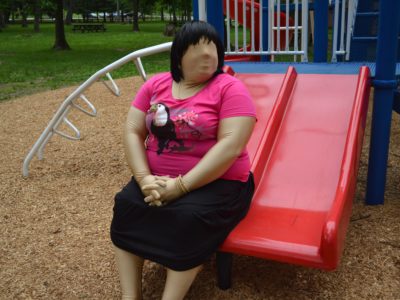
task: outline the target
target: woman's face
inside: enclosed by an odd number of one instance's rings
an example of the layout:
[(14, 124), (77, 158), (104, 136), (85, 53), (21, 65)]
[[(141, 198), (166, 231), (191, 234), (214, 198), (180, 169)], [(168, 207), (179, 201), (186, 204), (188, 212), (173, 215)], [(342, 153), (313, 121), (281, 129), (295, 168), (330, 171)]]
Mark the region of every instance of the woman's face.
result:
[(203, 38), (195, 45), (190, 45), (185, 53), (182, 58), (181, 63), (181, 68), (183, 75), (185, 81), (195, 82), (197, 83), (204, 82), (211, 78), (217, 69), (218, 63), (218, 55), (216, 45), (211, 41), (209, 42)]

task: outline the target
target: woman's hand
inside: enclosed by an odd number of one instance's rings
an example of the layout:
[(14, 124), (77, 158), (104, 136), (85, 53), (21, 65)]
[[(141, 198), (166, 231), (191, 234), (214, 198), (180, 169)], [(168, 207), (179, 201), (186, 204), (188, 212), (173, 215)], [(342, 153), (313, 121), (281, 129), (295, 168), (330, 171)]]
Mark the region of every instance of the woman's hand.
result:
[[(166, 181), (170, 179), (168, 176), (162, 176), (146, 175), (139, 183), (139, 185), (145, 197), (152, 196), (152, 198), (156, 201), (160, 200), (160, 195), (158, 191), (157, 191), (156, 187), (164, 187), (166, 186)], [(149, 189), (143, 190), (143, 186), (144, 188), (146, 186), (151, 186), (155, 187), (154, 189)]]
[(144, 194), (148, 194), (148, 196), (143, 200), (151, 206), (160, 206), (168, 203), (178, 198), (184, 194), (184, 192), (179, 186), (178, 181), (177, 183), (178, 178), (169, 178), (164, 181), (164, 185), (161, 185), (155, 182), (142, 186), (142, 190)]

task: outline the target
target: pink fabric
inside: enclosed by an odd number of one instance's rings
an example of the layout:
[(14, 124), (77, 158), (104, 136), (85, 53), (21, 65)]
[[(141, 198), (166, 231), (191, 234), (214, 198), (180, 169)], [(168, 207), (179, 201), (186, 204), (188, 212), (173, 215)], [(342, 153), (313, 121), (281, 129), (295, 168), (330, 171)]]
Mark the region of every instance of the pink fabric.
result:
[[(132, 103), (132, 105), (146, 113), (146, 124), (149, 134), (146, 143), (146, 150), (149, 166), (154, 175), (169, 175), (173, 177), (185, 174), (194, 167), (197, 163), (217, 141), (217, 134), (219, 119), (237, 116), (249, 116), (256, 117), (255, 107), (245, 86), (237, 79), (227, 74), (221, 74), (216, 77), (202, 90), (193, 96), (182, 100), (175, 99), (172, 95), (172, 77), (170, 73), (163, 73), (154, 76), (143, 84)], [(230, 168), (221, 178), (233, 180), (247, 181), (250, 168), (250, 163), (248, 154), (246, 149), (237, 159)]]

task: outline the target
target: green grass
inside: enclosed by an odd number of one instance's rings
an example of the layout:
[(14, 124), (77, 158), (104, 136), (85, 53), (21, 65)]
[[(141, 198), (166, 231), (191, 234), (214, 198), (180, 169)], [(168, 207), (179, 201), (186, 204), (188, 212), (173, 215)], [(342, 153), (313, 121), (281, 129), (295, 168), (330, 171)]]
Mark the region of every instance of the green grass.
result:
[[(134, 51), (143, 48), (170, 41), (170, 37), (163, 37), (164, 23), (147, 22), (139, 24), (141, 31), (137, 33), (132, 32), (132, 24), (106, 24), (107, 32), (90, 33), (72, 32), (72, 26), (65, 26), (66, 38), (72, 50), (68, 51), (54, 51), (52, 47), (55, 39), (54, 24), (41, 24), (41, 33), (33, 33), (33, 25), (23, 29), (20, 25), (10, 25), (0, 33), (0, 100), (7, 99), (40, 91), (81, 83), (101, 68)], [(154, 73), (169, 70), (169, 54), (166, 52), (161, 54), (146, 57), (142, 60), (146, 73)], [(138, 74), (133, 63), (124, 66), (112, 72), (113, 78), (129, 77)]]
[[(131, 24), (106, 24), (107, 32), (91, 33), (72, 32), (72, 26), (65, 26), (66, 38), (72, 50), (68, 51), (54, 51), (52, 47), (55, 39), (54, 24), (41, 24), (41, 33), (34, 33), (32, 24), (27, 28), (23, 28), (19, 25), (10, 25), (0, 33), (0, 101), (7, 99), (37, 92), (81, 83), (97, 71), (120, 58), (136, 50), (170, 41), (173, 38), (163, 36), (164, 23), (158, 22), (140, 23), (141, 32), (133, 33)], [(169, 70), (169, 53), (164, 53), (143, 58), (144, 67), (147, 73), (154, 73)], [(133, 76), (138, 74), (133, 63), (124, 66), (112, 72), (113, 79)], [(275, 55), (275, 61), (293, 61), (293, 56), (283, 55)], [(239, 25), (239, 47), (242, 47), (242, 32), (243, 28)], [(231, 26), (231, 41), (234, 41), (234, 27)], [(250, 41), (250, 33), (247, 29), (246, 39), (248, 44)], [(312, 61), (312, 46), (310, 46), (309, 61)]]

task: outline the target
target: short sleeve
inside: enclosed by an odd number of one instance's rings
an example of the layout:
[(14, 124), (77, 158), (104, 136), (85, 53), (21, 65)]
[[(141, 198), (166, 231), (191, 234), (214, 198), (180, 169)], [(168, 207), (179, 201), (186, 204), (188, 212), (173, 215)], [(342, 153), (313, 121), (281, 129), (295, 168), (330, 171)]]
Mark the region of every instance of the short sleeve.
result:
[[(254, 104), (251, 98), (250, 94), (245, 86), (242, 82), (232, 76), (229, 83), (225, 85), (222, 94), (220, 113), (219, 112), (220, 119), (231, 117), (240, 116), (249, 116), (256, 117), (256, 112)], [(225, 75), (230, 76), (231, 75)]]
[(154, 85), (156, 81), (159, 76), (155, 75), (145, 82), (140, 88), (134, 99), (131, 104), (133, 106), (144, 112), (148, 111), (150, 107), (150, 101), (153, 95), (154, 89)]

